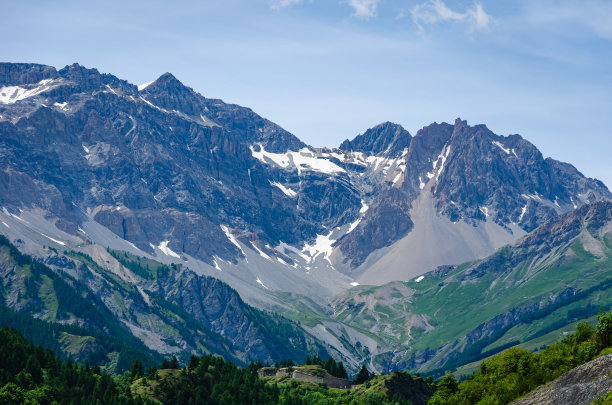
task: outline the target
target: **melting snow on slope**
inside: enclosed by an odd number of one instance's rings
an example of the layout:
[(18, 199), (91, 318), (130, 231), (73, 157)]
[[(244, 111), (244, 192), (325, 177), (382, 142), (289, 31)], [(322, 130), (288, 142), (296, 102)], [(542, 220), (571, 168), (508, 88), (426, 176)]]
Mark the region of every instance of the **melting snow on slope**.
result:
[(362, 214), (366, 212), (369, 208), (369, 206), (363, 201), (365, 200), (361, 200), (362, 207), (361, 208), (359, 212)]
[(512, 153), (514, 156), (518, 158), (518, 156), (515, 151), (514, 149), (507, 148), (503, 146), (500, 142), (496, 141), (492, 141), (492, 144), (496, 145), (498, 147), (508, 155)]
[(226, 236), (230, 241), (232, 243), (240, 250), (245, 257), (246, 257), (246, 255), (234, 235), (232, 235), (227, 226), (223, 225), (221, 225), (221, 229), (222, 229)]
[(12, 104), (16, 102), (39, 94), (48, 90), (52, 88), (55, 83), (53, 79), (45, 79), (36, 84), (38, 85), (32, 89), (28, 89), (18, 86), (5, 86), (0, 89), (0, 103), (5, 104)]
[(350, 285), (354, 287), (357, 286), (361, 285), (359, 283), (354, 281), (355, 282), (351, 282)]
[(419, 277), (414, 280), (414, 281), (418, 283), (422, 281), (424, 278), (424, 276), (419, 276)]
[(509, 155), (511, 152), (509, 148), (505, 148), (500, 142), (496, 141), (492, 141), (492, 144), (496, 145), (498, 147), (507, 154)]
[(66, 108), (66, 107), (68, 103), (66, 102), (61, 103), (57, 102), (56, 101), (53, 105), (59, 108), (64, 111), (69, 111), (69, 108)]
[(259, 253), (260, 256), (268, 260), (272, 260), (269, 255), (268, 255), (257, 247), (254, 243), (251, 243), (251, 246), (253, 246), (255, 250)]
[(138, 90), (141, 91), (143, 90), (154, 82), (155, 81), (151, 81), (143, 84), (138, 85)]
[(349, 228), (346, 233), (348, 234), (349, 233), (353, 231), (361, 221), (361, 218), (358, 219), (352, 223), (351, 223)]
[(488, 209), (489, 208), (482, 206), (484, 207), (480, 207), (481, 212), (483, 212), (487, 218), (489, 216)]
[(523, 218), (527, 210), (527, 205), (529, 204), (525, 204), (525, 205), (522, 209), (522, 211), (519, 217), (518, 222), (520, 222)]
[(305, 245), (301, 252), (308, 252), (310, 255), (308, 262), (310, 262), (318, 257), (319, 255), (323, 254), (326, 260), (331, 263), (329, 258), (333, 250), (332, 244), (337, 240), (330, 239), (333, 231), (326, 236), (324, 235), (318, 235), (313, 245)]
[(274, 153), (265, 151), (264, 146), (259, 143), (260, 151), (255, 151), (252, 145), (250, 147), (252, 156), (264, 163), (268, 164), (270, 159), (273, 163), (286, 169), (291, 165), (295, 166), (299, 175), (304, 170), (312, 170), (330, 174), (345, 172), (346, 171), (327, 159), (321, 159), (316, 157), (313, 152), (305, 148), (297, 152), (293, 151), (289, 151), (285, 153)]
[(158, 247), (157, 248), (162, 251), (165, 255), (177, 258), (180, 258), (180, 256), (169, 248), (168, 245), (169, 241), (162, 241)]
[(292, 198), (296, 196), (297, 194), (295, 191), (289, 188), (288, 188), (281, 184), (277, 182), (270, 182), (271, 185), (276, 187), (280, 189), (284, 194)]
[(66, 246), (66, 243), (63, 242), (55, 239), (47, 235), (43, 234), (41, 234), (50, 240), (63, 246)]
[(268, 287), (266, 287), (260, 279), (261, 278), (257, 277), (256, 282), (262, 286), (263, 288), (268, 289)]

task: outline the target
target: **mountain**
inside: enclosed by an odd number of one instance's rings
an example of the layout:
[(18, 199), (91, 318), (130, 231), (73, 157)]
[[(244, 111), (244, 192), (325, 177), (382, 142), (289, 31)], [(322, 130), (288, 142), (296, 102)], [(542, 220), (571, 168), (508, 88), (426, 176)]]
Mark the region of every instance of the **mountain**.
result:
[(584, 205), (545, 224), (516, 242), (501, 249), (485, 259), (456, 266), (444, 266), (408, 282), (395, 282), (376, 287), (362, 286), (352, 289), (337, 297), (332, 304), (334, 311), (333, 319), (356, 330), (366, 331), (377, 339), (376, 352), (372, 354), (372, 363), (380, 369), (403, 369), (432, 373), (439, 369), (448, 370), (481, 360), (510, 346), (520, 345), (532, 350), (553, 342), (578, 321), (592, 319), (601, 308), (609, 309), (612, 305), (612, 203), (607, 201)]
[[(482, 125), (471, 126), (464, 121), (428, 125), (413, 135), (395, 123), (383, 123), (334, 148), (313, 148), (250, 109), (202, 96), (167, 72), (151, 83), (139, 86), (76, 64), (58, 70), (45, 65), (1, 63), (0, 72), (0, 231), (23, 253), (48, 266), (53, 274), (99, 301), (99, 309), (115, 319), (116, 326), (141, 340), (149, 350), (164, 353), (222, 353), (242, 361), (302, 356), (311, 351), (342, 358), (353, 372), (366, 360), (379, 369), (418, 368), (433, 370), (468, 347), (459, 341), (441, 350), (442, 339), (461, 337), (476, 320), (484, 322), (491, 318), (473, 317), (455, 330), (455, 317), (433, 322), (434, 290), (425, 294), (432, 301), (428, 310), (413, 307), (409, 297), (430, 284), (413, 281), (423, 274), (439, 274), (440, 283), (465, 268), (464, 262), (482, 260), (508, 244), (588, 204), (612, 199), (604, 183), (585, 177), (571, 165), (543, 157), (536, 147), (518, 135), (498, 136)], [(361, 293), (381, 302), (367, 318), (348, 310)], [(373, 326), (372, 319), (384, 319), (383, 312), (396, 313), (409, 325), (403, 330)], [(404, 346), (429, 331), (439, 346)], [(47, 306), (24, 310), (40, 318), (58, 321)], [(70, 321), (95, 330), (95, 320), (69, 316)], [(18, 300), (6, 305), (18, 311), (31, 305)], [(21, 291), (18, 277), (9, 283), (14, 293)], [(495, 317), (505, 312), (503, 305), (487, 314)], [(293, 323), (265, 311), (277, 312), (299, 323)], [(427, 357), (436, 352), (440, 361)], [(583, 280), (570, 284), (577, 289)]]
[[(126, 253), (112, 252), (89, 245), (89, 253), (70, 251), (58, 252), (51, 247), (45, 260), (48, 266), (20, 253), (6, 238), (0, 236), (0, 265), (2, 301), (5, 322), (13, 326), (31, 325), (29, 335), (34, 338), (44, 332), (42, 337), (35, 339), (76, 359), (96, 358), (96, 362), (112, 371), (125, 371), (136, 356), (141, 358), (177, 355), (186, 361), (192, 353), (211, 353), (220, 354), (240, 364), (261, 360), (271, 362), (287, 358), (301, 359), (312, 353), (327, 354), (326, 349), (297, 325), (277, 315), (262, 312), (245, 304), (236, 292), (224, 283), (216, 279), (200, 276), (180, 266), (166, 266), (153, 261), (130, 256)], [(106, 346), (117, 347), (117, 342), (106, 343), (104, 336), (111, 336), (128, 348), (118, 351), (109, 350)], [(40, 319), (69, 327), (51, 327), (50, 333), (44, 331), (49, 328)], [(106, 269), (97, 263), (106, 263)]]

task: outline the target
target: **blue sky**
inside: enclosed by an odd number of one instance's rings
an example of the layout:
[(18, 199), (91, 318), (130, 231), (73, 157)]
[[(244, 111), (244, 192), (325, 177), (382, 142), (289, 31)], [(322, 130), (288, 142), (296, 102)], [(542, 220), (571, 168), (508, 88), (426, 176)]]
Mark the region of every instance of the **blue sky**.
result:
[(612, 123), (612, 0), (453, 1), (449, 0), (265, 0), (182, 1), (2, 1), (0, 54), (3, 61), (43, 63), (60, 67), (75, 62), (113, 74), (137, 84), (147, 82), (168, 71), (203, 95), (247, 106), (315, 146), (334, 146), (383, 121), (399, 122), (412, 133), (434, 121), (452, 122), (459, 116), (472, 124), (483, 123), (495, 132), (504, 135), (518, 133), (538, 146), (544, 155), (572, 163), (587, 176), (596, 177), (612, 187)]

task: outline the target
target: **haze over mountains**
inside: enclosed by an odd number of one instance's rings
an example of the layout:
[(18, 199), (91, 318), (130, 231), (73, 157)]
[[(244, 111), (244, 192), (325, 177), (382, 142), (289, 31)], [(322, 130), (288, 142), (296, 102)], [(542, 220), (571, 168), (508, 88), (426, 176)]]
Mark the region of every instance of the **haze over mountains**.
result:
[[(365, 323), (334, 318), (337, 310), (348, 314), (345, 291), (360, 284), (379, 285), (395, 281), (424, 281), (437, 269), (481, 259), (548, 223), (588, 203), (588, 210), (605, 210), (604, 229), (609, 220), (608, 206), (594, 202), (612, 200), (612, 195), (602, 182), (585, 177), (570, 164), (543, 157), (536, 147), (518, 135), (499, 136), (482, 125), (470, 126), (465, 120), (429, 125), (412, 135), (400, 126), (386, 121), (333, 148), (313, 148), (250, 109), (201, 96), (168, 73), (147, 85), (136, 86), (118, 78), (75, 64), (59, 70), (44, 65), (0, 63), (0, 179), (1, 231), (21, 250), (65, 272), (61, 250), (83, 251), (100, 265), (137, 289), (139, 305), (148, 306), (151, 290), (199, 317), (195, 298), (172, 288), (175, 283), (208, 283), (196, 277), (213, 276), (232, 286), (249, 305), (281, 312), (306, 322), (299, 346), (327, 350), (356, 366), (365, 358), (374, 366), (389, 369), (402, 366), (434, 368), (442, 366), (441, 361), (410, 350), (389, 360), (395, 345), (412, 343), (418, 334), (407, 332), (413, 327), (428, 332), (438, 328), (428, 312), (411, 316), (400, 340), (370, 337)], [(103, 247), (168, 264), (181, 264), (182, 271), (162, 277), (157, 287), (151, 280), (138, 280)], [(159, 343), (170, 337), (159, 330), (146, 329), (145, 322), (128, 321), (135, 311), (114, 309), (110, 312), (126, 315), (122, 322), (156, 351), (197, 350), (197, 345)], [(445, 361), (467, 346), (455, 342), (454, 346), (428, 352), (445, 355)], [(270, 358), (295, 349), (258, 348), (259, 353)], [(246, 361), (250, 342), (235, 342), (242, 347), (236, 357)], [(74, 270), (70, 275), (78, 280), (89, 277)], [(222, 334), (229, 322), (211, 329)], [(221, 339), (220, 347), (230, 352), (229, 343)], [(598, 248), (607, 257), (607, 241)], [(401, 287), (409, 298), (413, 287)], [(258, 318), (247, 311), (247, 322)], [(214, 321), (201, 314), (199, 322)], [(605, 239), (607, 230), (595, 235)], [(405, 360), (412, 354), (421, 360)], [(545, 235), (537, 243), (547, 244)]]

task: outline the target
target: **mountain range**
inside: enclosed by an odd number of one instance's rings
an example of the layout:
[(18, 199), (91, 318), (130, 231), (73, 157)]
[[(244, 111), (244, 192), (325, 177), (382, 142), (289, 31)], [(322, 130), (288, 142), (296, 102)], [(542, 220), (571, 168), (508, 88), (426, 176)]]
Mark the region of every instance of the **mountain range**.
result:
[[(60, 70), (45, 65), (4, 63), (0, 65), (0, 229), (13, 247), (48, 266), (47, 279), (35, 277), (8, 256), (4, 258), (3, 294), (5, 306), (49, 321), (75, 324), (104, 334), (111, 331), (73, 312), (53, 310), (59, 298), (44, 300), (56, 276), (93, 301), (123, 332), (138, 339), (133, 345), (158, 353), (220, 353), (244, 362), (328, 353), (345, 361), (353, 371), (365, 360), (374, 370), (409, 369), (428, 371), (464, 365), (497, 348), (534, 341), (534, 335), (557, 330), (577, 320), (574, 305), (609, 305), (602, 297), (609, 268), (611, 194), (602, 182), (584, 176), (570, 164), (543, 157), (536, 147), (519, 135), (498, 136), (483, 125), (470, 126), (466, 121), (430, 124), (413, 135), (397, 124), (384, 122), (334, 148), (315, 148), (247, 108), (203, 97), (168, 73), (141, 87), (75, 63)], [(489, 304), (481, 310), (483, 296)]]

